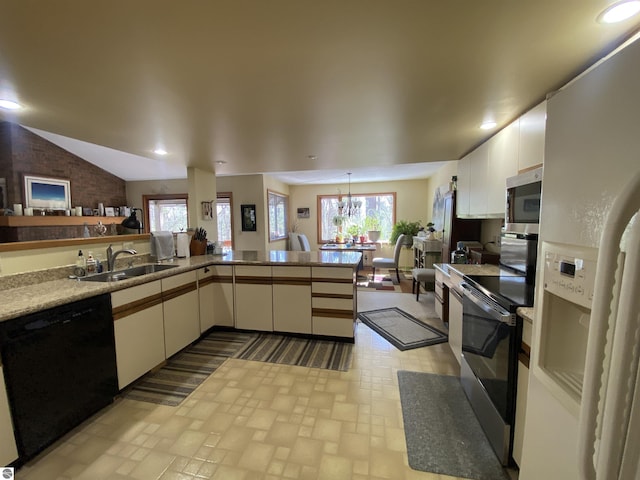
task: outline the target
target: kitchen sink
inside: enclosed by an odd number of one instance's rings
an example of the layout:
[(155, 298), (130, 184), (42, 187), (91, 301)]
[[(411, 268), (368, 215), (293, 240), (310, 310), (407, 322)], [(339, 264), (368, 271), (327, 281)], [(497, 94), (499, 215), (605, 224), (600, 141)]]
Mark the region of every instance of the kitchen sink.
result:
[(79, 281), (107, 282), (118, 281), (158, 272), (174, 268), (175, 268), (179, 265), (159, 264), (147, 264), (111, 272), (105, 272), (98, 274), (91, 275), (83, 277), (79, 277)]

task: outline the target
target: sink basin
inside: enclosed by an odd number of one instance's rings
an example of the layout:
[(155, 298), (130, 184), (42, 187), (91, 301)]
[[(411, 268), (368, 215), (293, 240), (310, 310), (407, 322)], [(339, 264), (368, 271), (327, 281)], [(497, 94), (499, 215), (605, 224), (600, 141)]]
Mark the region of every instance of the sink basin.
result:
[(170, 269), (178, 267), (177, 265), (161, 264), (147, 264), (111, 272), (104, 272), (102, 273), (78, 278), (82, 281), (107, 282), (123, 280)]

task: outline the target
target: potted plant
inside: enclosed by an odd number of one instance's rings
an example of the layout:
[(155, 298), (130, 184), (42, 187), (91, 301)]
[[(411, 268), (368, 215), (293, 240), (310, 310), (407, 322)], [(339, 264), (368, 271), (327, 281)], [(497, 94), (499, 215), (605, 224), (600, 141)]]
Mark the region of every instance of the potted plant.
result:
[(364, 231), (366, 231), (370, 242), (377, 242), (379, 239), (381, 231), (381, 223), (379, 218), (375, 215), (368, 215), (364, 221)]
[(354, 243), (357, 243), (359, 237), (362, 231), (362, 227), (357, 223), (351, 223), (347, 228), (347, 232), (351, 237)]
[(412, 222), (407, 221), (403, 220), (400, 220), (393, 225), (390, 241), (394, 245), (401, 234), (405, 234), (409, 237), (404, 240), (406, 245), (413, 245), (413, 236), (416, 236), (420, 230), (421, 226), (420, 221)]

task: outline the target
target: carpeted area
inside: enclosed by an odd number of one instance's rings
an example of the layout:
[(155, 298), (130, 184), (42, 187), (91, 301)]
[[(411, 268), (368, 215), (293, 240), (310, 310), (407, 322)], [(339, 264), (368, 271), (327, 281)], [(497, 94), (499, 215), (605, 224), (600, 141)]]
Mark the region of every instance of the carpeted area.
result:
[(353, 343), (310, 339), (306, 338), (264, 333), (259, 335), (244, 346), (235, 354), (234, 358), (308, 367), (344, 371), (349, 369), (351, 362)]
[(399, 272), (400, 282), (397, 281), (395, 270), (377, 270), (374, 278), (371, 269), (365, 269), (358, 272), (357, 287), (364, 290), (370, 290), (407, 293), (412, 293), (412, 278), (410, 272)]
[(400, 350), (405, 350), (427, 346), (442, 343), (448, 341), (448, 336), (443, 332), (422, 322), (411, 315), (396, 307), (393, 307), (358, 313), (358, 318), (365, 324), (391, 343)]
[(505, 480), (509, 478), (500, 464), (476, 417), (457, 377), (405, 371), (398, 371), (398, 377), (409, 466), (416, 470), (477, 480)]
[(148, 373), (123, 392), (125, 398), (176, 407), (228, 358), (238, 358), (249, 360), (345, 371), (350, 368), (353, 344), (345, 342), (337, 342), (255, 332), (231, 331), (214, 330), (197, 342), (170, 358), (164, 366), (157, 371)]

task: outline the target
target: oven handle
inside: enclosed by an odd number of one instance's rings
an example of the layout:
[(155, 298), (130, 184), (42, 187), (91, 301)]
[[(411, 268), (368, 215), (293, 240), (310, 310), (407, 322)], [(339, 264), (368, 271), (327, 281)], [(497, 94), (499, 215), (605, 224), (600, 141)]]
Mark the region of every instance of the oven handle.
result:
[(465, 283), (461, 283), (460, 285), (463, 290), (464, 296), (468, 299), (475, 305), (491, 316), (494, 319), (506, 324), (513, 325), (515, 316), (502, 308), (496, 303)]

